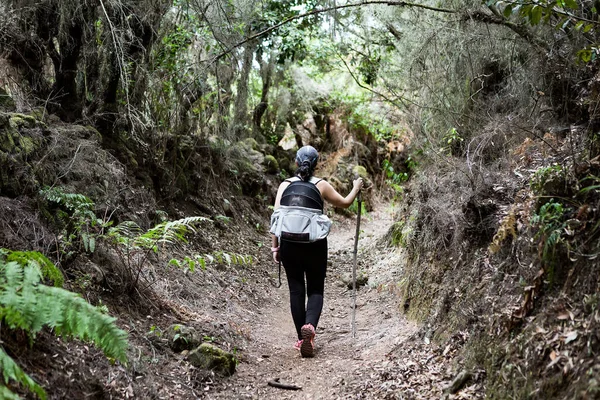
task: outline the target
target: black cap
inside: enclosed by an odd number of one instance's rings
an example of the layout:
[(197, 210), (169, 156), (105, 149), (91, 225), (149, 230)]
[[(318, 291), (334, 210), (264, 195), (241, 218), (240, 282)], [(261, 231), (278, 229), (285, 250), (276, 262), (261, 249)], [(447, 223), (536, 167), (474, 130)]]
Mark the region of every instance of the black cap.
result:
[(315, 168), (319, 157), (317, 150), (313, 147), (309, 145), (304, 146), (297, 151), (295, 160), (298, 165), (301, 166), (308, 161), (310, 164), (310, 168), (313, 169)]

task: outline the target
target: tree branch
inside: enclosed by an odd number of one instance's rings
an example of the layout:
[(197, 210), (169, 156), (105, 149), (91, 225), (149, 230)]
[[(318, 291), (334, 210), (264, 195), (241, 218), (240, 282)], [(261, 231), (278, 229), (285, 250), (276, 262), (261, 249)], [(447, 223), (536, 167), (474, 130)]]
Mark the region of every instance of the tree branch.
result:
[(366, 5), (374, 5), (378, 4), (383, 5), (403, 7), (411, 7), (424, 9), (437, 12), (453, 14), (459, 12), (456, 10), (430, 6), (421, 4), (403, 1), (375, 0), (365, 0), (358, 3), (349, 4), (317, 9), (311, 11), (306, 13), (287, 18), (281, 22), (252, 35), (230, 47), (210, 60), (211, 63), (216, 61), (230, 53), (235, 49), (250, 41), (266, 35), (271, 32), (295, 20), (310, 16), (341, 9), (365, 6)]
[(467, 13), (464, 16), (464, 20), (471, 20), (486, 23), (504, 26), (510, 29), (518, 35), (536, 46), (545, 50), (548, 50), (548, 44), (536, 36), (524, 25), (514, 23), (504, 18), (478, 10)]

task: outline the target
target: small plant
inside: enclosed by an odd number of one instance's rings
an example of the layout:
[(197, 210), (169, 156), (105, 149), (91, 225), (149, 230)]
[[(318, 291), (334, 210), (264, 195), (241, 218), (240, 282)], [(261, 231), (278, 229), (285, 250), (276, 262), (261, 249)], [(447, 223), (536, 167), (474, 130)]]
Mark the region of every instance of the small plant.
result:
[[(179, 220), (163, 222), (145, 232), (135, 223), (131, 221), (124, 222), (110, 229), (104, 238), (109, 246), (113, 248), (120, 259), (125, 281), (126, 291), (136, 288), (140, 279), (146, 279), (143, 274), (144, 268), (150, 256), (159, 254), (163, 247), (187, 242), (185, 235), (190, 231), (195, 232), (194, 224), (211, 220), (203, 217), (190, 217)], [(186, 260), (189, 265), (195, 265), (192, 259)]]
[(545, 194), (548, 190), (548, 186), (553, 182), (559, 180), (564, 181), (566, 174), (566, 172), (561, 165), (557, 164), (551, 166), (543, 167), (539, 168), (533, 175), (530, 181), (530, 185), (532, 189), (535, 193), (541, 194)]
[(216, 221), (222, 222), (226, 224), (230, 223), (231, 221), (231, 217), (226, 216), (222, 215), (217, 215), (214, 217)]
[(548, 268), (548, 278), (551, 285), (554, 283), (554, 277), (556, 261), (556, 248), (563, 240), (562, 234), (566, 225), (563, 220), (565, 211), (562, 205), (552, 199), (541, 207), (539, 212), (534, 215), (531, 221), (532, 225), (537, 227), (538, 231), (534, 237), (541, 240), (542, 246), (541, 257), (543, 262)]
[(49, 279), (55, 287), (63, 287), (64, 283), (64, 277), (62, 273), (49, 259), (39, 252), (33, 251), (12, 251), (4, 248), (0, 248), (0, 260), (6, 263), (13, 261), (25, 266), (29, 262), (34, 262), (38, 265), (43, 278)]
[[(115, 318), (109, 316), (85, 301), (79, 295), (57, 287), (46, 286), (40, 282), (42, 274), (37, 255), (28, 259), (23, 256), (17, 261), (6, 262), (4, 258), (0, 258), (0, 318), (4, 329), (20, 329), (27, 333), (32, 340), (43, 327), (50, 327), (55, 334), (79, 338), (85, 341), (91, 341), (103, 350), (108, 357), (126, 363), (127, 334), (115, 325)], [(34, 393), (41, 399), (47, 399), (44, 389), (29, 377), (0, 346), (0, 368), (5, 384), (0, 386), (0, 398), (20, 398), (6, 386), (12, 380)]]
[(112, 222), (100, 219), (95, 215), (94, 210), (95, 205), (92, 200), (81, 194), (64, 193), (59, 187), (41, 189), (40, 193), (41, 197), (56, 208), (55, 214), (56, 221), (64, 227), (61, 234), (60, 250), (61, 254), (68, 258), (77, 250), (83, 247), (84, 251), (91, 253), (95, 252), (97, 237), (103, 234), (104, 230), (112, 224)]
[(161, 329), (157, 326), (156, 325), (152, 325), (150, 328), (149, 332), (146, 334), (150, 335), (154, 335), (158, 337), (162, 337), (163, 333)]
[(409, 237), (412, 232), (411, 228), (407, 226), (404, 220), (402, 220), (397, 222), (392, 226), (391, 231), (391, 242), (392, 246), (401, 247), (406, 247), (408, 242)]
[[(358, 214), (358, 201), (356, 198), (353, 203), (348, 207), (348, 211), (354, 214)], [(364, 202), (361, 202), (361, 210), (360, 208), (361, 215), (367, 215), (367, 210)]]
[(450, 150), (464, 141), (464, 138), (460, 136), (460, 135), (456, 128), (452, 127), (446, 133), (442, 138), (446, 145), (448, 145), (444, 148), (448, 151), (452, 151)]

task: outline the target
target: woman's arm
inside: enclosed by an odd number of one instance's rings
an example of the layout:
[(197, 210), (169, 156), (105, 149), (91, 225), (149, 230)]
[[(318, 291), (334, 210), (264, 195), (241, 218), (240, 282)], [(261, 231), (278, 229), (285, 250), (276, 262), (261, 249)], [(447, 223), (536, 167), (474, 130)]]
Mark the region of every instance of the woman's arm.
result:
[(361, 177), (353, 181), (353, 188), (349, 194), (345, 197), (342, 197), (328, 182), (323, 180), (318, 183), (318, 185), (321, 191), (323, 198), (334, 206), (341, 208), (347, 208), (351, 205), (363, 186), (363, 181)]
[[(279, 247), (278, 238), (274, 235), (272, 235), (272, 244), (271, 249), (273, 257), (274, 262), (279, 262)], [(279, 208), (283, 192), (290, 183), (285, 181), (280, 184), (278, 190), (274, 206), (274, 210), (275, 209)]]

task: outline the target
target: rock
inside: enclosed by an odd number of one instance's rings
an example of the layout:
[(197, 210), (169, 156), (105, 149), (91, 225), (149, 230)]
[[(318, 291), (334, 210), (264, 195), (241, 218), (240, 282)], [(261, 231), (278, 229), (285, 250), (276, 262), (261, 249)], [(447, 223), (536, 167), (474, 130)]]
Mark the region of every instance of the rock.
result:
[(188, 361), (195, 367), (201, 369), (214, 371), (215, 373), (226, 376), (232, 376), (235, 372), (237, 361), (233, 354), (220, 349), (212, 344), (204, 343), (197, 348), (190, 352), (187, 357)]
[(229, 150), (229, 154), (238, 169), (239, 172), (253, 172), (261, 173), (263, 170), (262, 165), (264, 162), (265, 157), (261, 152), (257, 150), (259, 147), (257, 142), (252, 138), (248, 138), (233, 145)]
[(456, 376), (453, 380), (443, 391), (448, 394), (453, 394), (457, 392), (464, 387), (468, 380), (472, 379), (472, 375), (469, 371), (463, 370)]
[(359, 165), (355, 165), (352, 170), (354, 174), (364, 179), (368, 179), (369, 177), (369, 175), (365, 167)]
[(260, 151), (260, 147), (257, 141), (253, 138), (247, 138), (239, 142), (245, 147), (256, 151)]
[(202, 342), (202, 338), (195, 328), (184, 325), (177, 324), (169, 326), (165, 334), (169, 341), (169, 345), (173, 351), (180, 352), (184, 350), (190, 350), (199, 346)]
[[(361, 286), (365, 286), (368, 282), (369, 277), (368, 274), (361, 270), (357, 270), (356, 283), (356, 287), (357, 289), (361, 287)], [(347, 288), (352, 289), (353, 285), (352, 274), (351, 272), (344, 274), (341, 278), (341, 279), (343, 283)]]
[(297, 144), (295, 135), (292, 129), (288, 123), (285, 128), (284, 134), (283, 138), (279, 141), (278, 145), (284, 149), (285, 150), (292, 150), (296, 151), (298, 148), (298, 144)]
[(279, 164), (275, 158), (271, 155), (266, 155), (264, 159), (263, 165), (265, 166), (266, 170), (267, 173), (276, 174), (279, 170)]
[(15, 111), (16, 109), (16, 104), (15, 102), (9, 94), (2, 88), (0, 88), (0, 109), (2, 109), (8, 111)]

